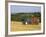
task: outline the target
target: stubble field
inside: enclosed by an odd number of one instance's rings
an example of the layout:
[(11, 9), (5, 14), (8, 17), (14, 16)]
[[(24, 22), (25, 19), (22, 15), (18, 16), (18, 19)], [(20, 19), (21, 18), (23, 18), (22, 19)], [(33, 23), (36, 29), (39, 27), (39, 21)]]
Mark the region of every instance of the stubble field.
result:
[(21, 22), (13, 21), (11, 21), (11, 30), (12, 32), (19, 31), (29, 31), (40, 30), (41, 28), (41, 24), (36, 25), (34, 24), (35, 25), (29, 24), (25, 25)]

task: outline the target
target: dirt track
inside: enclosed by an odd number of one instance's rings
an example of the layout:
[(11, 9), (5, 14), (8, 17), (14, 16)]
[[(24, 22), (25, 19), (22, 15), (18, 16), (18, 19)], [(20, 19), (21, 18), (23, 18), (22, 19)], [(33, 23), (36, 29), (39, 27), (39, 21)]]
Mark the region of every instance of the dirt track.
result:
[(20, 22), (12, 21), (11, 24), (11, 31), (14, 31), (12, 32), (17, 31), (28, 31), (32, 30), (30, 31), (35, 30), (40, 30), (41, 29), (41, 25), (40, 24), (38, 25), (30, 25), (32, 24), (28, 25), (23, 25), (22, 22)]

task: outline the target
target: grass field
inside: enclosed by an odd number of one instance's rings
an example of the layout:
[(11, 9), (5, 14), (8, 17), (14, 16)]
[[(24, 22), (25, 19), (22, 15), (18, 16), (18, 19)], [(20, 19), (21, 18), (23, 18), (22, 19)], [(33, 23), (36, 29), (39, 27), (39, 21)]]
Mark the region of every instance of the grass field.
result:
[(11, 30), (12, 32), (19, 31), (30, 31), (34, 30), (32, 31), (36, 30), (40, 30), (41, 28), (41, 24), (37, 25), (34, 24), (34, 25), (29, 24), (31, 25), (23, 25), (23, 23), (21, 22), (12, 21), (11, 24)]

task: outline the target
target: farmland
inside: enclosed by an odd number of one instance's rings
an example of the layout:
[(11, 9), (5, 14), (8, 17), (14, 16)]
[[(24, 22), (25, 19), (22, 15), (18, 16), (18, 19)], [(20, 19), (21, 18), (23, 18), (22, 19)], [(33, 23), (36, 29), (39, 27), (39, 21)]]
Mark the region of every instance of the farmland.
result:
[(34, 23), (33, 25), (31, 24), (25, 25), (21, 23), (23, 22), (12, 21), (11, 24), (11, 31), (15, 32), (16, 31), (30, 31), (34, 30), (32, 31), (36, 30), (40, 30), (41, 28), (41, 24), (35, 25)]
[[(23, 13), (17, 13), (11, 14), (11, 31), (15, 32), (16, 31), (29, 31), (40, 30), (41, 28), (41, 13), (39, 12), (30, 13), (26, 13), (22, 12)], [(33, 23), (34, 24), (28, 24), (26, 25), (22, 23), (26, 20), (24, 19), (32, 19), (32, 15), (35, 17), (39, 18), (40, 21), (39, 22), (37, 25)]]

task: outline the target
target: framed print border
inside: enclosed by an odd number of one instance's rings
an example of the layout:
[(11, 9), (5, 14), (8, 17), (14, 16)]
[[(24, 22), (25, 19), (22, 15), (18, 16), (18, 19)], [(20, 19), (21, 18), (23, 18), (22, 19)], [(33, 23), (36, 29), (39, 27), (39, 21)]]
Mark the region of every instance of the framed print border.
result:
[(35, 2), (29, 2), (17, 1), (5, 1), (6, 5), (5, 3), (5, 32), (8, 36), (9, 35), (8, 32), (8, 3), (23, 3), (27, 4), (25, 3), (30, 4), (42, 4), (43, 6), (43, 13), (44, 11), (43, 16), (43, 32), (41, 33), (34, 33), (30, 34), (32, 33), (24, 34), (14, 34), (15, 36), (19, 36), (30, 35), (35, 35), (44, 34), (45, 32), (45, 3)]

